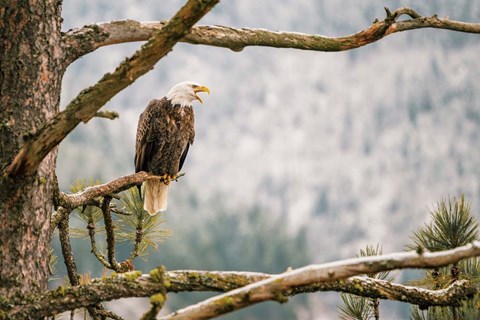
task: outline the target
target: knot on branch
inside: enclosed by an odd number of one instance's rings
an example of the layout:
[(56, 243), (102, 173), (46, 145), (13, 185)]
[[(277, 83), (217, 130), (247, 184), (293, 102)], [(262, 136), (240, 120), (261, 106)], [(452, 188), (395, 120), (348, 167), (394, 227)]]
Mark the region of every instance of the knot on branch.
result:
[(125, 260), (119, 264), (119, 271), (120, 273), (129, 272), (135, 270), (135, 266), (133, 265), (132, 261), (128, 260)]

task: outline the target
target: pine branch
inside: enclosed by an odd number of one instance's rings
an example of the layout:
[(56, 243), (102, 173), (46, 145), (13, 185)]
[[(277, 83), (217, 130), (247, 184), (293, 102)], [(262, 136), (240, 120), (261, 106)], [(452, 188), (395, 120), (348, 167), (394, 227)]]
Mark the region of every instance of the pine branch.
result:
[[(260, 46), (280, 48), (291, 48), (304, 50), (325, 51), (341, 51), (354, 49), (377, 41), (388, 35), (398, 32), (422, 28), (436, 28), (471, 33), (480, 33), (480, 23), (468, 23), (450, 20), (446, 18), (439, 18), (435, 15), (431, 17), (423, 17), (410, 8), (399, 8), (392, 13), (387, 10), (387, 17), (382, 21), (375, 21), (371, 26), (352, 35), (337, 38), (324, 36), (291, 32), (279, 32), (262, 29), (246, 28), (241, 29), (222, 26), (196, 26), (180, 41), (192, 44), (199, 44), (227, 48), (237, 52), (249, 46)], [(140, 22), (132, 20), (122, 20), (88, 25), (66, 32), (63, 36), (63, 41), (68, 49), (66, 59), (67, 63), (71, 63), (80, 57), (93, 51), (100, 47), (114, 44), (147, 40), (166, 25), (168, 21), (156, 22)], [(407, 15), (412, 19), (401, 21), (396, 21), (401, 15)]]
[(155, 269), (148, 275), (142, 275), (137, 271), (121, 274), (106, 278), (93, 280), (88, 284), (72, 287), (62, 287), (44, 294), (24, 296), (5, 304), (0, 303), (0, 318), (5, 314), (4, 318), (15, 317), (19, 319), (27, 319), (33, 315), (40, 317), (55, 315), (64, 311), (82, 307), (104, 301), (130, 297), (150, 297), (161, 292), (200, 291), (231, 291), (227, 293), (169, 315), (164, 319), (206, 319), (262, 301), (273, 300), (285, 302), (288, 296), (306, 292), (327, 291), (336, 291), (350, 293), (371, 298), (398, 300), (422, 306), (453, 305), (472, 296), (475, 290), (466, 280), (459, 280), (443, 290), (431, 290), (391, 283), (381, 280), (363, 277), (355, 277), (355, 275), (405, 268), (429, 268), (457, 262), (462, 259), (480, 255), (480, 241), (453, 250), (431, 253), (401, 252), (387, 255), (346, 260), (318, 265), (313, 265), (276, 275), (248, 272), (175, 271), (166, 273), (162, 276), (163, 270)]
[(58, 113), (32, 136), (21, 148), (10, 164), (6, 167), (4, 174), (13, 177), (31, 174), (37, 170), (38, 166), (45, 156), (67, 136), (80, 122), (87, 122), (96, 115), (97, 111), (113, 97), (141, 76), (152, 69), (157, 62), (172, 50), (173, 46), (187, 33), (194, 24), (217, 4), (219, 0), (189, 0), (162, 29), (154, 34), (152, 38), (139, 50), (132, 56), (119, 65), (114, 72), (105, 74), (97, 84), (84, 90), (73, 100), (69, 103), (64, 111)]

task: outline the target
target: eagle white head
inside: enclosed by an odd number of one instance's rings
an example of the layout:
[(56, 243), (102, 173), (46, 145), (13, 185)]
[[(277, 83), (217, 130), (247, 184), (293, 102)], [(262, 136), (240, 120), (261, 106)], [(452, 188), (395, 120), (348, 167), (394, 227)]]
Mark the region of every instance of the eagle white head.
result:
[(201, 85), (195, 82), (189, 81), (185, 81), (178, 83), (172, 87), (169, 91), (166, 96), (167, 99), (170, 100), (173, 105), (179, 105), (182, 107), (188, 106), (192, 106), (193, 100), (198, 100), (203, 104), (203, 100), (196, 94), (199, 92), (206, 92), (210, 94), (209, 88)]

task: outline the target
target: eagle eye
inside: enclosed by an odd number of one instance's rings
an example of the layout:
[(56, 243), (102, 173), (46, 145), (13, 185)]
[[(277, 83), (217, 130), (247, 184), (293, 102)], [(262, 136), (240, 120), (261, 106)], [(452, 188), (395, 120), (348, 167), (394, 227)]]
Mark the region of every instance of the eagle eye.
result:
[(193, 84), (192, 83), (192, 88), (194, 88), (194, 89), (198, 87), (197, 85)]

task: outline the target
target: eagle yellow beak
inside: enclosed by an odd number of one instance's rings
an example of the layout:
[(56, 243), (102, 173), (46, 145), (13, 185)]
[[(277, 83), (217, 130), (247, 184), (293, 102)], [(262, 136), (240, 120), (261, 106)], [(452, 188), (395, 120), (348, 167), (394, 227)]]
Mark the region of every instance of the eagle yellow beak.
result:
[(193, 89), (195, 93), (195, 97), (201, 102), (199, 103), (203, 103), (203, 100), (196, 94), (199, 92), (207, 92), (210, 96), (210, 91), (208, 87), (204, 86), (198, 86)]

